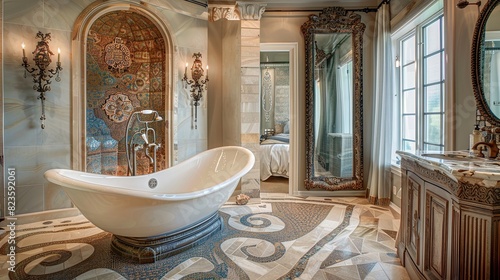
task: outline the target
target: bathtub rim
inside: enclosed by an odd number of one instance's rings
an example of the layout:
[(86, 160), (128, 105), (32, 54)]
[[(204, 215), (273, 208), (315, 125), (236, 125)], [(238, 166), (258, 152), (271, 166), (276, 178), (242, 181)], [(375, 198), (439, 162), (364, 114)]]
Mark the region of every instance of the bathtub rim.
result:
[[(249, 159), (244, 167), (227, 179), (214, 186), (201, 190), (190, 192), (171, 194), (162, 193), (151, 190), (146, 191), (120, 187), (116, 186), (110, 187), (106, 185), (82, 181), (75, 178), (61, 174), (61, 170), (69, 173), (81, 175), (89, 174), (89, 176), (102, 177), (103, 179), (110, 178), (125, 178), (128, 176), (117, 176), (96, 174), (68, 169), (52, 169), (48, 170), (44, 173), (44, 177), (49, 181), (64, 188), (70, 188), (76, 190), (110, 194), (145, 198), (146, 199), (168, 201), (179, 201), (197, 198), (208, 195), (221, 189), (229, 185), (236, 180), (240, 180), (242, 176), (249, 172), (253, 167), (255, 163), (255, 157), (253, 153), (244, 147), (238, 146), (224, 146), (203, 151), (176, 165), (169, 168), (181, 168), (185, 165), (188, 165), (198, 157), (221, 150), (235, 149), (248, 155)], [(154, 173), (136, 176), (133, 176), (137, 178), (155, 178), (155, 175), (167, 169), (165, 169)], [(80, 183), (78, 185), (74, 184), (75, 181)]]

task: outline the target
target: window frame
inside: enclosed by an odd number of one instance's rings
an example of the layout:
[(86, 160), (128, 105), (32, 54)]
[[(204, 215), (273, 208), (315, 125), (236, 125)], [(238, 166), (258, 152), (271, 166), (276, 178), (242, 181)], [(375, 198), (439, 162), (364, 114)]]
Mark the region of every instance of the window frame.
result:
[[(400, 62), (399, 67), (395, 67), (394, 82), (393, 119), (393, 148), (392, 165), (399, 165), (399, 161), (398, 157), (395, 153), (396, 150), (402, 150), (404, 141), (403, 128), (403, 112), (404, 108), (403, 99), (403, 67), (405, 66), (401, 55), (403, 51), (402, 43), (414, 36), (416, 49), (415, 54), (415, 123), (416, 127), (415, 136), (415, 151), (423, 150), (426, 144), (435, 145), (424, 140), (425, 116), (430, 114), (425, 112), (424, 108), (425, 104), (425, 85), (434, 84), (439, 84), (441, 95), (440, 100), (441, 102), (439, 111), (441, 124), (441, 141), (440, 146), (443, 151), (449, 146), (447, 140), (449, 132), (448, 126), (450, 122), (447, 121), (449, 104), (452, 100), (447, 92), (447, 77), (448, 79), (446, 57), (447, 40), (446, 28), (447, 28), (445, 15), (442, 7), (435, 9), (428, 9), (434, 12), (426, 11), (420, 16), (407, 23), (397, 31), (392, 33), (392, 43), (394, 52)], [(424, 28), (435, 22), (436, 20), (440, 20), (440, 46), (439, 50), (425, 55), (423, 46)], [(424, 67), (424, 57), (428, 57), (437, 53), (441, 53), (441, 78), (438, 82), (432, 83), (426, 83), (423, 71)], [(404, 90), (408, 93), (408, 88)]]

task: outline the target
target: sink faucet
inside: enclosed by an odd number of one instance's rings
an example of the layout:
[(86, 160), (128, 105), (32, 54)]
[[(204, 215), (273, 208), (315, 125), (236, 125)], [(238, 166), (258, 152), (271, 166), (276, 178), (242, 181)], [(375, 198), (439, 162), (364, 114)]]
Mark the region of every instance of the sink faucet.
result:
[(497, 157), (500, 150), (499, 149), (494, 139), (493, 139), (489, 142), (477, 142), (472, 148), (472, 150), (477, 150), (477, 148), (481, 146), (485, 146), (487, 150), (488, 156), (490, 158), (495, 158)]

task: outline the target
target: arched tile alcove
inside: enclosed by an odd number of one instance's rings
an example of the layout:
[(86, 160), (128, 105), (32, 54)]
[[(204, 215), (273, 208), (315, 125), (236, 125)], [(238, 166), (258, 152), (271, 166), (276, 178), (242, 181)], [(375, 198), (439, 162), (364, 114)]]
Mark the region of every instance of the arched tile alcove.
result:
[[(127, 123), (133, 112), (149, 109), (158, 111), (164, 121), (152, 124), (157, 131), (157, 143), (161, 144), (157, 155), (159, 171), (171, 165), (172, 133), (167, 129), (171, 118), (172, 44), (168, 31), (154, 14), (141, 5), (113, 3), (114, 4), (98, 3), (87, 8), (76, 22), (73, 34), (73, 105), (73, 169), (96, 173), (114, 175), (127, 175), (127, 163), (125, 141)], [(138, 152), (138, 174), (151, 173), (153, 168), (144, 153)]]

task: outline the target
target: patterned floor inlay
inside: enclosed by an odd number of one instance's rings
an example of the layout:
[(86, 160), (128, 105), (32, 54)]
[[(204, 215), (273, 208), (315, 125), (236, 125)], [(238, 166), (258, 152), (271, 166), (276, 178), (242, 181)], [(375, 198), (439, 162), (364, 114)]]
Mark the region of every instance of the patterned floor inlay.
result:
[(261, 204), (239, 206), (230, 201), (219, 210), (224, 222), (224, 229), (202, 244), (169, 258), (150, 264), (136, 264), (113, 253), (110, 249), (111, 235), (95, 227), (82, 216), (50, 220), (21, 225), (16, 228), (16, 264), (14, 272), (9, 272), (8, 256), (9, 246), (7, 232), (0, 232), (0, 260), (3, 265), (0, 269), (0, 279), (74, 279), (78, 280), (91, 279), (286, 279), (410, 279), (396, 254), (395, 241), (399, 225), (399, 215), (391, 209), (368, 204), (364, 198), (330, 198), (296, 197), (272, 194), (268, 196), (263, 195)]

